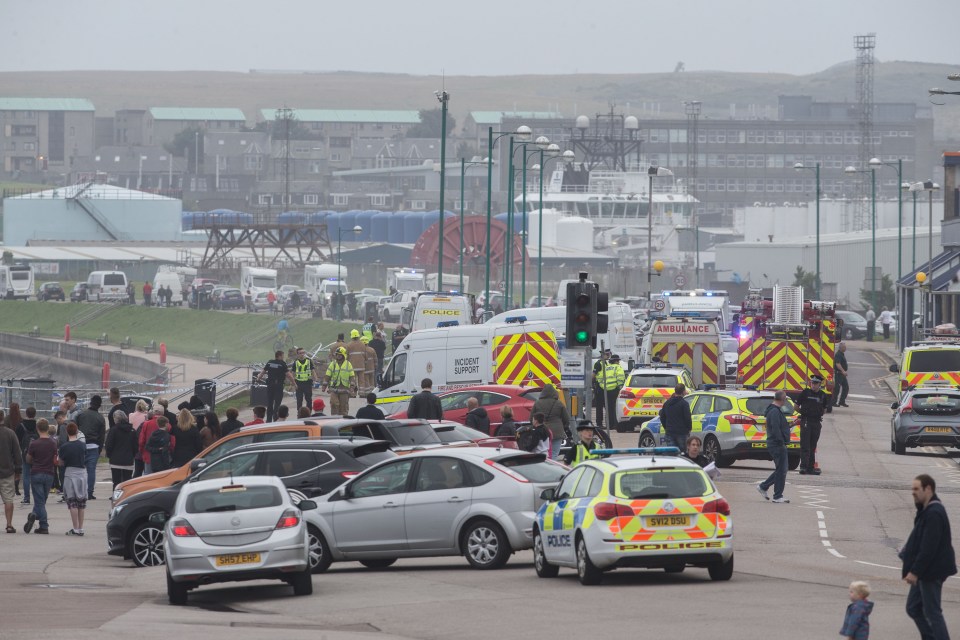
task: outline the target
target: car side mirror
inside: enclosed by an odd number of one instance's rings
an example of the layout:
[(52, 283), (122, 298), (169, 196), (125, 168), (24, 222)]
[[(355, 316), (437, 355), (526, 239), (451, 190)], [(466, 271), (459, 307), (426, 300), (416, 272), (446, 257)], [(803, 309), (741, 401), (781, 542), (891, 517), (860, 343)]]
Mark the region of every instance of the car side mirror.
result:
[(345, 500), (349, 499), (350, 495), (349, 490), (347, 486), (340, 486), (337, 490), (336, 494), (338, 499)]
[(899, 371), (899, 366), (896, 364), (891, 364), (889, 367), (889, 371), (893, 373), (898, 373)]
[(896, 410), (898, 407), (899, 406), (898, 402), (893, 402), (890, 407), (892, 410)]
[(190, 468), (191, 472), (204, 468), (207, 464), (206, 460), (202, 458), (197, 458), (190, 461)]
[(149, 522), (153, 524), (160, 525), (164, 525), (168, 521), (169, 517), (165, 512), (156, 512), (150, 514), (148, 518)]
[(553, 501), (555, 498), (555, 488), (546, 488), (541, 491), (540, 496), (541, 499), (547, 501)]
[(301, 511), (313, 510), (318, 507), (317, 502), (310, 500), (301, 500), (297, 506)]

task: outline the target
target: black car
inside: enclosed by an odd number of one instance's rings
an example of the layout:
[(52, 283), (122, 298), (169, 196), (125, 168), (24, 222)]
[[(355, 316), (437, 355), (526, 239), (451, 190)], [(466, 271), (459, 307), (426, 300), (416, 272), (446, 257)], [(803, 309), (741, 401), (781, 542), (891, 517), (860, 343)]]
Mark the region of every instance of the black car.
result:
[(233, 288), (226, 288), (215, 292), (216, 296), (216, 308), (221, 310), (234, 309), (243, 309), (245, 305), (243, 295), (239, 289)]
[(429, 422), (417, 419), (383, 420), (333, 420), (320, 422), (322, 437), (358, 437), (389, 442), (395, 450), (408, 449), (417, 449), (425, 447), (440, 446), (444, 444)]
[(37, 294), (37, 300), (42, 301), (48, 301), (52, 300), (65, 301), (65, 294), (63, 289), (59, 282), (47, 282), (40, 285)]
[(86, 282), (77, 282), (70, 294), (70, 302), (83, 302), (88, 300), (88, 287)]
[[(161, 512), (171, 515), (182, 486), (194, 480), (249, 475), (271, 475), (280, 477), (295, 501), (329, 493), (348, 478), (373, 465), (396, 456), (390, 449), (390, 443), (365, 439), (325, 439), (295, 440), (256, 443), (239, 447), (208, 465), (201, 459), (196, 459), (190, 464), (194, 471), (182, 482), (172, 486), (140, 493), (122, 502), (111, 510), (107, 524), (108, 554), (133, 560), (137, 566), (158, 566), (164, 563), (163, 526), (148, 520), (151, 514)], [(311, 554), (311, 564), (320, 561)]]

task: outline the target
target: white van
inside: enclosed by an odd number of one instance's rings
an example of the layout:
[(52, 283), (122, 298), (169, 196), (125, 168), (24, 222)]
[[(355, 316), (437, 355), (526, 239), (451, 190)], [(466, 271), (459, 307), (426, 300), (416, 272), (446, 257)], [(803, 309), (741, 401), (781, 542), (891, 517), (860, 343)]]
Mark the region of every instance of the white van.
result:
[(314, 300), (328, 301), (331, 293), (337, 290), (336, 283), (338, 279), (343, 281), (343, 292), (346, 293), (346, 281), (348, 274), (348, 269), (341, 265), (324, 263), (322, 264), (309, 264), (304, 266), (304, 288)]
[(124, 272), (118, 271), (94, 271), (89, 274), (87, 282), (87, 300), (97, 302), (111, 300), (126, 300), (128, 296), (126, 291), (128, 282), (127, 278)]
[(418, 295), (413, 307), (405, 307), (401, 313), (401, 325), (408, 328), (410, 332), (441, 326), (469, 325), (473, 323), (471, 297), (467, 295), (444, 293), (423, 292)]
[(169, 287), (172, 293), (170, 299), (170, 304), (180, 306), (182, 306), (183, 300), (183, 285), (180, 274), (172, 271), (158, 271), (152, 284), (154, 292), (154, 305), (158, 299), (156, 292), (161, 286), (165, 288)]
[(34, 286), (34, 271), (32, 266), (20, 264), (14, 265), (0, 265), (0, 296), (7, 299), (20, 299), (27, 300), (33, 292)]
[(241, 266), (241, 284), (240, 288), (245, 296), (249, 289), (253, 297), (262, 292), (274, 291), (276, 294), (277, 286), (277, 271), (274, 269), (254, 267), (245, 265)]

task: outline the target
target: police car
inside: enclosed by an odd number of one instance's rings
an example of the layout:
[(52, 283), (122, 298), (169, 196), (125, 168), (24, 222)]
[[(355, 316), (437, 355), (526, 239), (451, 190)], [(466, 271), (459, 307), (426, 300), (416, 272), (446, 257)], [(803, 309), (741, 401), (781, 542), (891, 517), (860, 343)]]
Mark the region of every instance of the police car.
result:
[(560, 567), (575, 568), (582, 585), (599, 585), (604, 571), (620, 568), (661, 568), (670, 573), (680, 573), (688, 566), (707, 568), (711, 580), (730, 580), (734, 566), (733, 529), (729, 504), (719, 493), (709, 477), (697, 464), (679, 455), (676, 447), (633, 449), (602, 449), (594, 451), (603, 457), (581, 463), (563, 477), (555, 489), (545, 489), (540, 496), (545, 502), (538, 511), (534, 531), (534, 562), (537, 575), (542, 578), (556, 577)]
[[(704, 390), (691, 393), (684, 398), (691, 407), (692, 433), (700, 436), (703, 441), (703, 454), (719, 467), (728, 467), (738, 460), (771, 460), (767, 451), (765, 410), (773, 402), (774, 391), (760, 391), (748, 388), (720, 388), (707, 385)], [(800, 436), (799, 417), (792, 402), (788, 399), (786, 404), (788, 421), (791, 427), (791, 441), (787, 444), (789, 469), (796, 469), (800, 462)], [(663, 431), (660, 419), (656, 417), (643, 425), (638, 442), (639, 447), (654, 447), (662, 444)]]
[(657, 416), (663, 404), (674, 392), (674, 388), (681, 383), (691, 390), (695, 386), (692, 374), (685, 365), (665, 363), (654, 363), (640, 366), (630, 372), (625, 385), (621, 390), (616, 401), (617, 432), (632, 432), (636, 427)]

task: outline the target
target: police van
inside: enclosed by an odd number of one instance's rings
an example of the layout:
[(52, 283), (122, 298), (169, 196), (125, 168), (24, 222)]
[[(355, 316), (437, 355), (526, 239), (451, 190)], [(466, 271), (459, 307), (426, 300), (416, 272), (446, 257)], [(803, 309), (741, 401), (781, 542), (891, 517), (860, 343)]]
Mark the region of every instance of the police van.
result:
[(451, 326), (472, 324), (472, 307), (471, 296), (463, 294), (428, 292), (420, 292), (412, 306), (405, 307), (401, 312), (401, 324), (411, 332), (441, 326)]
[(404, 409), (414, 394), (419, 393), (422, 379), (429, 378), (433, 381), (433, 391), (438, 392), (486, 384), (503, 384), (540, 387), (548, 383), (560, 386), (559, 352), (555, 335), (548, 323), (540, 321), (527, 321), (523, 315), (516, 315), (502, 323), (475, 325), (456, 325), (416, 331), (406, 336), (387, 364), (377, 391), (377, 405), (404, 403), (393, 407), (381, 407), (387, 414)]

